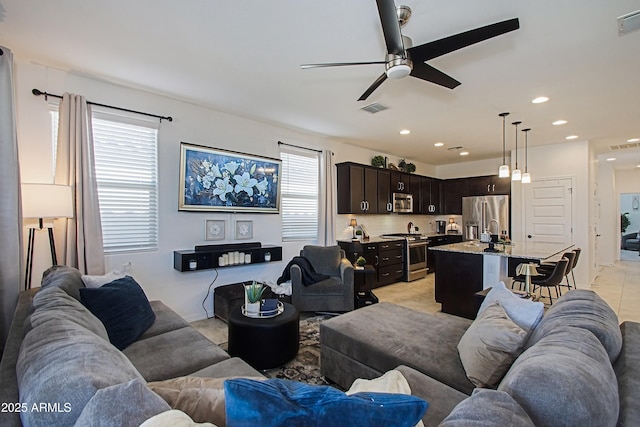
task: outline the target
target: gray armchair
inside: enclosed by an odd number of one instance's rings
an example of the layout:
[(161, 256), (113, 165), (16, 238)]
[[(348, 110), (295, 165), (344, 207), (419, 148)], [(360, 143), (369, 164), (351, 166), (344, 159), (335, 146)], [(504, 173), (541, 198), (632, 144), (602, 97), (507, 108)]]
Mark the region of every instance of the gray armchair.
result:
[(300, 312), (307, 311), (320, 311), (337, 312), (352, 311), (354, 307), (354, 272), (352, 264), (346, 259), (344, 251), (338, 245), (326, 247), (307, 245), (300, 251), (300, 256), (307, 258), (317, 273), (331, 276), (327, 279), (307, 286), (302, 283), (302, 272), (299, 266), (293, 264), (290, 268), (290, 273), (292, 285), (292, 303)]
[(621, 249), (627, 250), (638, 251), (640, 248), (640, 239), (638, 238), (640, 234), (639, 232), (633, 232), (622, 236), (621, 243)]

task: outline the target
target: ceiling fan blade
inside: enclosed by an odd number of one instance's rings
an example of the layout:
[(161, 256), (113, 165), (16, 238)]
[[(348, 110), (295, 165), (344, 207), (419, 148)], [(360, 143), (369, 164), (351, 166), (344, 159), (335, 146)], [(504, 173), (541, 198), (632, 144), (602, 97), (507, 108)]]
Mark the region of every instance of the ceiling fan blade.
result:
[(385, 64), (385, 61), (371, 61), (369, 62), (361, 62), (339, 63), (328, 63), (306, 64), (302, 64), (299, 66), (303, 69), (316, 68), (330, 67), (349, 66), (362, 65), (381, 64)]
[(397, 55), (404, 56), (404, 46), (402, 36), (395, 5), (393, 0), (377, 0), (377, 5), (388, 53)]
[(423, 62), (471, 45), (497, 36), (515, 30), (519, 28), (519, 22), (518, 18), (511, 19), (481, 27), (451, 36), (407, 49), (407, 52), (414, 62)]
[(427, 81), (452, 89), (461, 84), (460, 82), (424, 62), (415, 63), (410, 74), (412, 76)]
[(386, 73), (384, 73), (378, 77), (366, 91), (362, 94), (358, 100), (359, 101), (363, 101), (367, 99), (387, 78), (387, 77)]

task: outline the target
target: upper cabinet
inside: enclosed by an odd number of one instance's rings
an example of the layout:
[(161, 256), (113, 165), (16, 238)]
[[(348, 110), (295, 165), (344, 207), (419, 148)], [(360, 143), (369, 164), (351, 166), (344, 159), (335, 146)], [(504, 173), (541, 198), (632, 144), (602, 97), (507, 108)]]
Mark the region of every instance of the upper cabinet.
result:
[(462, 214), (462, 197), (471, 196), (511, 194), (511, 180), (507, 178), (500, 178), (496, 175), (451, 179), (444, 180), (348, 162), (337, 164), (337, 202), (338, 214), (383, 214), (392, 212), (393, 193), (405, 193), (413, 195), (413, 214), (437, 215), (442, 214)]
[(347, 214), (351, 213), (364, 214), (378, 213), (378, 172), (375, 168), (349, 163), (337, 164), (337, 214)]
[(483, 176), (466, 178), (468, 181), (468, 196), (495, 195), (508, 195), (511, 191), (511, 182), (510, 178), (500, 178), (496, 175), (492, 175), (488, 176)]

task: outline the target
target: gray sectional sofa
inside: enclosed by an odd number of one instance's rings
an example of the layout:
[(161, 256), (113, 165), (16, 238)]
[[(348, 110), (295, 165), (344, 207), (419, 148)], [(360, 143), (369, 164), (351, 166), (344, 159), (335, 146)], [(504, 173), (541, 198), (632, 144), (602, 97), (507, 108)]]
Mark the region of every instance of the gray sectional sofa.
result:
[(509, 425), (514, 426), (639, 426), (640, 419), (640, 323), (626, 321), (619, 326), (617, 316), (605, 302), (592, 291), (572, 290), (559, 299), (525, 337), (524, 347), (495, 388), (478, 388), (468, 379), (457, 347), (473, 321), (442, 313), (426, 314), (389, 303), (380, 303), (327, 320), (320, 325), (321, 367), (323, 375), (346, 389), (357, 378), (375, 378), (394, 368), (402, 371), (414, 394), (430, 403), (423, 420), (425, 426)]
[(150, 301), (156, 320), (135, 342), (121, 351), (112, 345), (101, 322), (79, 302), (79, 289), (84, 286), (78, 269), (56, 266), (44, 273), (41, 290), (23, 291), (20, 296), (0, 366), (0, 402), (6, 405), (0, 415), (0, 426), (37, 425), (50, 426), (95, 425), (139, 425), (142, 420), (169, 409), (168, 405), (146, 387), (146, 382), (163, 380), (186, 375), (199, 377), (218, 378), (234, 376), (253, 377), (262, 375), (240, 359), (232, 357), (193, 328), (182, 318), (160, 301)]

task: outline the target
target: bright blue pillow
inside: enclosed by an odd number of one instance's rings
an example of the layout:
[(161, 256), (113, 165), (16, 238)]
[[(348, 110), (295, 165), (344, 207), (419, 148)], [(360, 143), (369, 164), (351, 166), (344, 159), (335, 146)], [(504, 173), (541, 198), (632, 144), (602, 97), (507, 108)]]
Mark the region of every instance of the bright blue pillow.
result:
[(349, 427), (411, 427), (421, 420), (428, 406), (426, 401), (411, 395), (384, 393), (358, 393), (348, 396), (343, 392), (329, 386), (311, 385), (289, 380), (273, 379), (262, 381), (243, 379), (233, 379), (224, 381), (226, 416), (226, 426), (231, 427), (257, 426), (266, 427), (286, 426), (291, 427), (312, 427), (316, 426)]
[(123, 278), (117, 279), (98, 288), (80, 288), (80, 294), (81, 302), (103, 323), (108, 334), (110, 342), (116, 347), (122, 350), (138, 339), (155, 321), (155, 315), (144, 292), (138, 283), (130, 275)]

